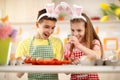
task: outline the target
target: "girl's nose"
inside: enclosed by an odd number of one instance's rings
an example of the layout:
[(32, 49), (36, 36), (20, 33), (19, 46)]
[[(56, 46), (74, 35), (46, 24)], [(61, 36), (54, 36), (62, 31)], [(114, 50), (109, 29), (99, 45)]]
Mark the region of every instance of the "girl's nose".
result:
[(74, 34), (74, 36), (77, 36), (78, 34), (79, 33), (75, 31)]

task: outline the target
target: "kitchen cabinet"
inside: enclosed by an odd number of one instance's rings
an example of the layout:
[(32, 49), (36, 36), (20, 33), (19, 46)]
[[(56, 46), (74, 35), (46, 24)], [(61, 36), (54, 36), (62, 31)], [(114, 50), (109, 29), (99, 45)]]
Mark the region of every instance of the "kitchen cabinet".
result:
[(21, 78), (19, 78), (17, 77), (15, 72), (0, 72), (0, 80), (27, 80), (27, 74), (26, 74)]

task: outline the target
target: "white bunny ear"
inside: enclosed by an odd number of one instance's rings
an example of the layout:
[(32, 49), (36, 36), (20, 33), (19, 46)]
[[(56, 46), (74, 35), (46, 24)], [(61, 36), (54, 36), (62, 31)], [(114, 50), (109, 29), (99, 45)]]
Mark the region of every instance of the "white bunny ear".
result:
[(82, 7), (77, 5), (73, 5), (74, 9), (74, 14), (72, 15), (72, 19), (77, 18), (81, 18), (85, 21), (87, 21), (85, 17), (83, 16), (82, 15), (83, 8)]
[(66, 10), (69, 15), (73, 15), (72, 9), (70, 7), (66, 2), (62, 2), (60, 3), (64, 10)]
[(46, 9), (47, 13), (51, 15), (51, 14), (54, 15), (54, 3), (50, 3), (52, 4), (46, 4)]

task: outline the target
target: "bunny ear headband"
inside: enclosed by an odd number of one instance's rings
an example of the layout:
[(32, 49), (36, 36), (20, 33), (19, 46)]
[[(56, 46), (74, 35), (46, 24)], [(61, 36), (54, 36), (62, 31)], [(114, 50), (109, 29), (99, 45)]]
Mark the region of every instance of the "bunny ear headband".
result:
[(38, 21), (43, 17), (46, 16), (50, 17), (49, 16), (53, 17), (54, 15), (54, 3), (50, 4), (46, 4), (46, 10), (47, 12), (39, 16)]
[(73, 16), (72, 14), (72, 19), (77, 18), (81, 18), (85, 21), (87, 22), (86, 18), (83, 16), (82, 15), (83, 8), (82, 7), (77, 5), (73, 5), (74, 9)]
[(57, 18), (59, 14), (61, 11), (62, 10), (66, 10), (69, 15), (70, 15), (72, 19), (79, 18), (81, 18), (85, 21), (87, 21), (85, 17), (83, 15), (82, 17), (82, 12), (83, 8), (77, 5), (73, 5), (74, 9), (74, 13), (72, 10), (69, 5), (65, 2), (61, 2), (61, 3), (57, 5), (55, 9), (54, 8), (54, 3), (50, 4), (48, 4), (46, 5), (46, 9), (47, 13), (45, 13), (40, 16), (39, 15), (38, 22), (43, 16), (54, 17), (52, 18)]

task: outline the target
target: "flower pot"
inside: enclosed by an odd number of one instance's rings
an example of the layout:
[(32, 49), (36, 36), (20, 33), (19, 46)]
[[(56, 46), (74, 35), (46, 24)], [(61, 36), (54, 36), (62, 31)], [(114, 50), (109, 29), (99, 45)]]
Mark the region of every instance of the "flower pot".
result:
[(9, 61), (10, 54), (11, 50), (11, 38), (7, 38), (3, 40), (0, 40), (0, 65), (8, 65)]

